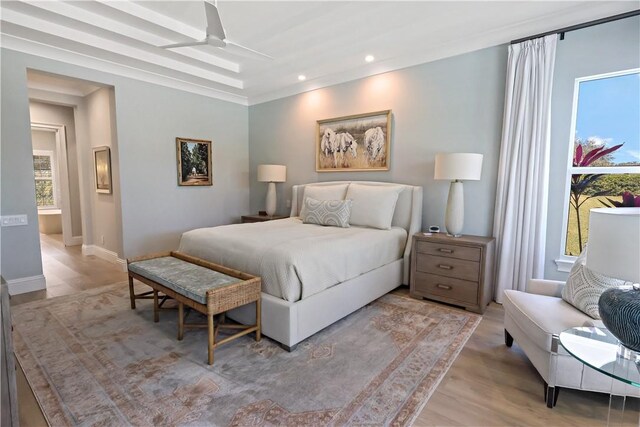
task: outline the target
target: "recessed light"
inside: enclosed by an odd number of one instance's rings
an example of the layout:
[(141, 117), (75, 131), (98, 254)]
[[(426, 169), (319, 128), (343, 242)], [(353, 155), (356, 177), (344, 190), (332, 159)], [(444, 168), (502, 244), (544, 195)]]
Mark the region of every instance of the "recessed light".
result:
[(368, 55), (365, 57), (365, 61), (368, 62), (370, 62), (374, 61), (375, 57), (372, 55)]
[(299, 81), (303, 81), (306, 80), (306, 76), (301, 74), (302, 75), (298, 75), (298, 79)]

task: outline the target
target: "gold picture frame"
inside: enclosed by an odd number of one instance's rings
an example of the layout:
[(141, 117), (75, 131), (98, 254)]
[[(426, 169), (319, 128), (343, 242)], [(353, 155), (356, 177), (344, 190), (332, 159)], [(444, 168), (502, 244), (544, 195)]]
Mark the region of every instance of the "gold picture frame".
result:
[(97, 193), (108, 194), (112, 194), (112, 178), (111, 167), (110, 148), (107, 146), (102, 146), (93, 148), (95, 188)]
[(212, 141), (177, 137), (176, 139), (178, 182), (178, 186), (209, 186), (213, 185), (212, 174)]
[(391, 110), (383, 110), (374, 112), (321, 120), (317, 120), (316, 133), (316, 172), (357, 171), (385, 171), (390, 170)]

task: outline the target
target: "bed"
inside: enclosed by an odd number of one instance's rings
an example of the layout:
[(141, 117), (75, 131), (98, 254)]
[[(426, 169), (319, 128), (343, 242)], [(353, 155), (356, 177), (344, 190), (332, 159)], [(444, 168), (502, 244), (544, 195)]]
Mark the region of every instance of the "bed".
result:
[[(408, 284), (409, 259), (411, 247), (411, 236), (421, 228), (422, 205), (422, 187), (390, 183), (334, 181), (293, 186), (290, 218), (259, 223), (239, 224), (193, 230), (183, 234), (180, 244), (180, 252), (263, 277), (262, 305), (262, 326), (264, 334), (281, 343), (286, 349), (291, 350), (301, 341), (404, 283)], [(299, 217), (306, 187), (327, 188), (351, 183), (369, 186), (396, 186), (400, 188), (390, 229), (384, 230), (353, 226), (349, 228), (329, 227), (303, 223)], [(255, 322), (255, 312), (248, 306), (228, 312), (228, 317), (240, 322), (250, 324)]]

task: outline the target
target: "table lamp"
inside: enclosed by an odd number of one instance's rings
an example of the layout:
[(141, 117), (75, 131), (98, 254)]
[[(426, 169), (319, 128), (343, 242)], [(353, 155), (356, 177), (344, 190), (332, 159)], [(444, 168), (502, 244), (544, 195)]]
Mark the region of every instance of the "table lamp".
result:
[(617, 337), (624, 346), (640, 353), (640, 208), (595, 208), (590, 210), (586, 267), (593, 271), (609, 277), (629, 282), (628, 286), (607, 289), (601, 296), (599, 302), (599, 312), (603, 322), (612, 334)]
[(463, 180), (480, 180), (482, 168), (483, 155), (475, 153), (437, 153), (435, 159), (435, 168), (434, 179), (439, 180), (451, 180), (447, 204), (445, 220), (445, 225), (448, 235), (455, 237), (460, 237), (462, 232), (464, 220), (464, 209)]
[(286, 182), (286, 166), (280, 165), (272, 165), (268, 164), (266, 165), (259, 165), (257, 172), (259, 182), (269, 182), (266, 199), (266, 206), (265, 210), (268, 216), (274, 216), (276, 209), (276, 191), (275, 182)]

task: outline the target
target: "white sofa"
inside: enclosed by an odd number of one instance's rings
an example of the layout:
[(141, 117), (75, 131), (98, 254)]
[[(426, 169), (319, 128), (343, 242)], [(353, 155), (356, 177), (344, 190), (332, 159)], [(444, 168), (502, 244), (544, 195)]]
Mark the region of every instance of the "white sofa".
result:
[(558, 337), (561, 332), (572, 327), (588, 325), (603, 326), (601, 321), (592, 319), (560, 298), (564, 282), (544, 280), (530, 280), (525, 291), (505, 290), (503, 303), (505, 314), (504, 322), (505, 334), (505, 344), (510, 348), (514, 340), (522, 349), (542, 377), (545, 383), (545, 400), (549, 408), (555, 406), (560, 388), (569, 388), (628, 396), (640, 397), (640, 388), (634, 387), (613, 379), (585, 365), (567, 353), (559, 343)]

